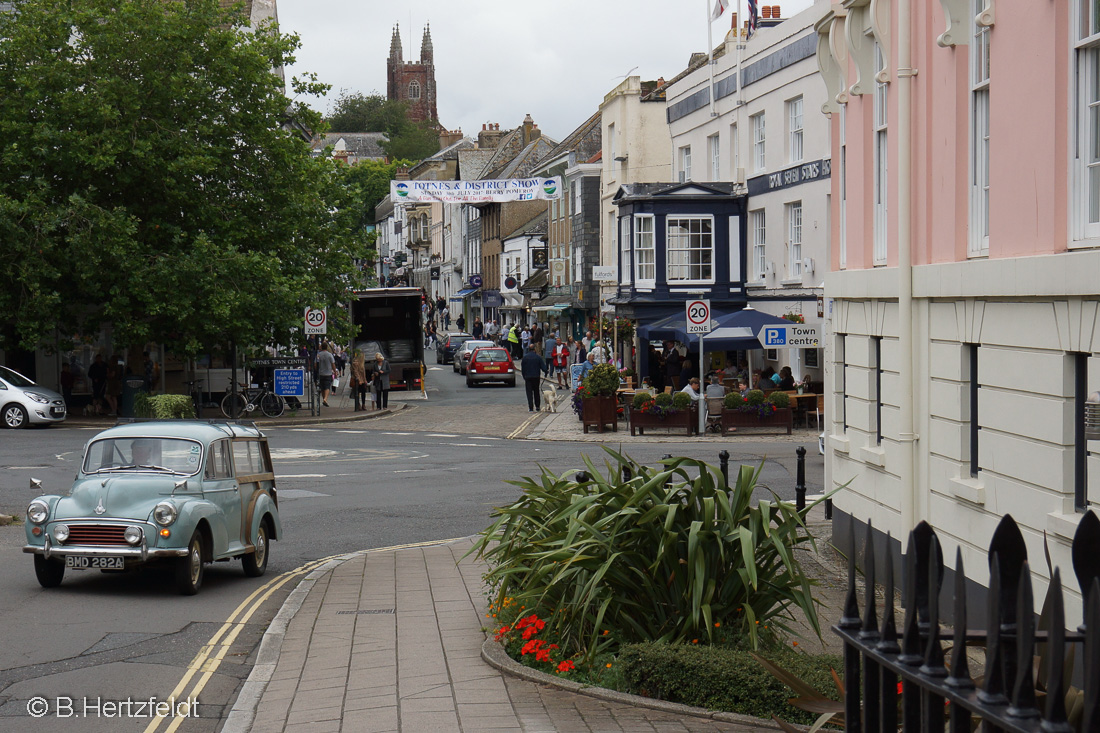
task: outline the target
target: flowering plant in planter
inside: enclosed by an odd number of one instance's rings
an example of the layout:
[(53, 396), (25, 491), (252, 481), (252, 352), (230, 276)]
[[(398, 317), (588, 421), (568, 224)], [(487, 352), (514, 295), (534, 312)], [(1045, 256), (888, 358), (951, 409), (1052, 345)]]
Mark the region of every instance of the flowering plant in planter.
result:
[(787, 312), (781, 317), (793, 323), (801, 324), (805, 323), (805, 319), (803, 315), (799, 313)]
[(750, 390), (743, 399), (737, 392), (732, 392), (725, 397), (724, 408), (744, 413), (753, 414), (762, 419), (770, 416), (776, 412), (777, 408), (784, 408), (789, 406), (789, 396), (782, 392), (775, 392), (769, 398), (760, 390)]

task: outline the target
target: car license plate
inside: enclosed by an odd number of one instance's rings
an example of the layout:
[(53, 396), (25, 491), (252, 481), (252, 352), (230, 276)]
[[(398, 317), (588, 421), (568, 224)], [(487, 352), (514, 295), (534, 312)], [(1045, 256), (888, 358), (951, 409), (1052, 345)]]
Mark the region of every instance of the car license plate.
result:
[(499, 371), (501, 367), (497, 366), (484, 366), (486, 367), (482, 367), (483, 371)]
[(64, 416), (66, 413), (66, 408), (58, 407), (52, 407), (51, 410), (51, 415), (57, 417)]
[(116, 569), (120, 570), (125, 569), (125, 559), (121, 557), (95, 556), (85, 556), (67, 555), (65, 558), (65, 564), (67, 568), (80, 569)]

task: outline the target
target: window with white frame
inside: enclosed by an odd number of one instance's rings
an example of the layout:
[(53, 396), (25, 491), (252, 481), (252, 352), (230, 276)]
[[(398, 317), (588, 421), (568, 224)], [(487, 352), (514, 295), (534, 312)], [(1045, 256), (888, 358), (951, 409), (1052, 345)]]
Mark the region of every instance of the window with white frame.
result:
[(715, 133), (707, 138), (708, 152), (710, 163), (710, 181), (721, 181), (720, 164), (720, 141), (719, 134)]
[(1075, 109), (1074, 181), (1071, 187), (1074, 213), (1074, 239), (1083, 240), (1100, 238), (1100, 6), (1089, 0), (1076, 0), (1077, 12), (1070, 13), (1075, 23), (1074, 33), (1076, 74)]
[(802, 274), (802, 204), (800, 200), (786, 205), (787, 212), (788, 234), (788, 278), (800, 278)]
[(987, 0), (971, 0), (973, 40), (970, 49), (971, 108), (970, 113), (970, 206), (968, 252), (970, 256), (988, 255), (989, 241), (989, 193), (990, 173), (989, 168), (990, 132), (990, 27), (976, 23), (975, 16), (983, 11)]
[(714, 279), (713, 264), (713, 218), (709, 216), (669, 216), (666, 220), (666, 239), (667, 279), (668, 283), (685, 282), (712, 283)]
[(632, 269), (631, 258), (631, 234), (630, 227), (631, 217), (627, 216), (621, 216), (619, 220), (620, 261), (619, 265), (620, 283), (627, 285), (631, 284), (632, 279), (631, 276)]
[(840, 197), (839, 206), (839, 269), (846, 269), (847, 265), (846, 210), (846, 139), (845, 135), (846, 123), (846, 105), (840, 105), (839, 150), (839, 193)]
[(609, 163), (614, 164), (615, 159), (617, 156), (615, 134), (615, 127), (614, 123), (610, 123), (607, 128), (607, 134), (609, 157)]
[(634, 258), (636, 283), (638, 287), (655, 287), (655, 255), (656, 251), (655, 240), (654, 219), (653, 215), (635, 215), (634, 220)]
[(762, 112), (751, 117), (753, 137), (753, 162), (755, 171), (761, 171), (765, 169), (766, 163), (766, 151), (765, 144), (766, 140), (765, 129), (765, 114)]
[(692, 180), (691, 163), (691, 146), (684, 146), (679, 148), (679, 170), (680, 174), (679, 178), (680, 182)]
[(753, 249), (752, 265), (755, 280), (764, 282), (766, 275), (766, 222), (764, 209), (750, 212), (750, 225), (752, 237)]
[(416, 81), (412, 81), (409, 85), (408, 90), (408, 98), (412, 100), (416, 100), (420, 99), (421, 95), (421, 88), (420, 84)]
[(730, 135), (729, 140), (731, 159), (731, 173), (730, 177), (733, 181), (737, 179), (737, 171), (741, 166), (739, 154), (739, 142), (738, 125), (735, 123), (730, 125)]
[(803, 147), (803, 97), (799, 96), (787, 102), (788, 122), (788, 143), (789, 161), (793, 163), (802, 161), (804, 156)]
[[(873, 95), (873, 143), (874, 162), (873, 203), (874, 207), (873, 222), (873, 264), (879, 265), (887, 264), (887, 249), (888, 157), (888, 143), (887, 130), (888, 112), (887, 83), (876, 80)], [(874, 68), (878, 70), (883, 68), (883, 58), (880, 44), (874, 42)]]
[(573, 201), (571, 214), (574, 216), (578, 216), (581, 214), (582, 188), (580, 181), (574, 181), (571, 185), (572, 195)]

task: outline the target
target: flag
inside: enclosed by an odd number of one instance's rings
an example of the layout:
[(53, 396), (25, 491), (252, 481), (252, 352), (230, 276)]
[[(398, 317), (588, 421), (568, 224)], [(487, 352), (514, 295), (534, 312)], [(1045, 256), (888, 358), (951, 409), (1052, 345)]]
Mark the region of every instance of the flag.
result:
[(748, 35), (750, 35), (757, 29), (758, 19), (758, 0), (748, 0), (749, 17), (748, 22)]
[(710, 19), (712, 22), (718, 19), (726, 10), (729, 4), (728, 0), (715, 0), (715, 4)]

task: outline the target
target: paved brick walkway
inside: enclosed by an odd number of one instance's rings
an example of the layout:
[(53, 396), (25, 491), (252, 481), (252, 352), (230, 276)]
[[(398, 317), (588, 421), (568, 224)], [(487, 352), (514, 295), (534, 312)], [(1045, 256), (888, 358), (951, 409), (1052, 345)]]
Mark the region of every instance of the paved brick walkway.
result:
[[(358, 554), (318, 576), (288, 625), (273, 673), (257, 705), (251, 730), (292, 733), (311, 731), (505, 731), (752, 731), (754, 726), (733, 724), (606, 701), (506, 676), (481, 659), (485, 613), (481, 579), (483, 566), (471, 559), (458, 561), (472, 543), (469, 539), (446, 544)], [(246, 718), (238, 716), (227, 724), (227, 731)]]

